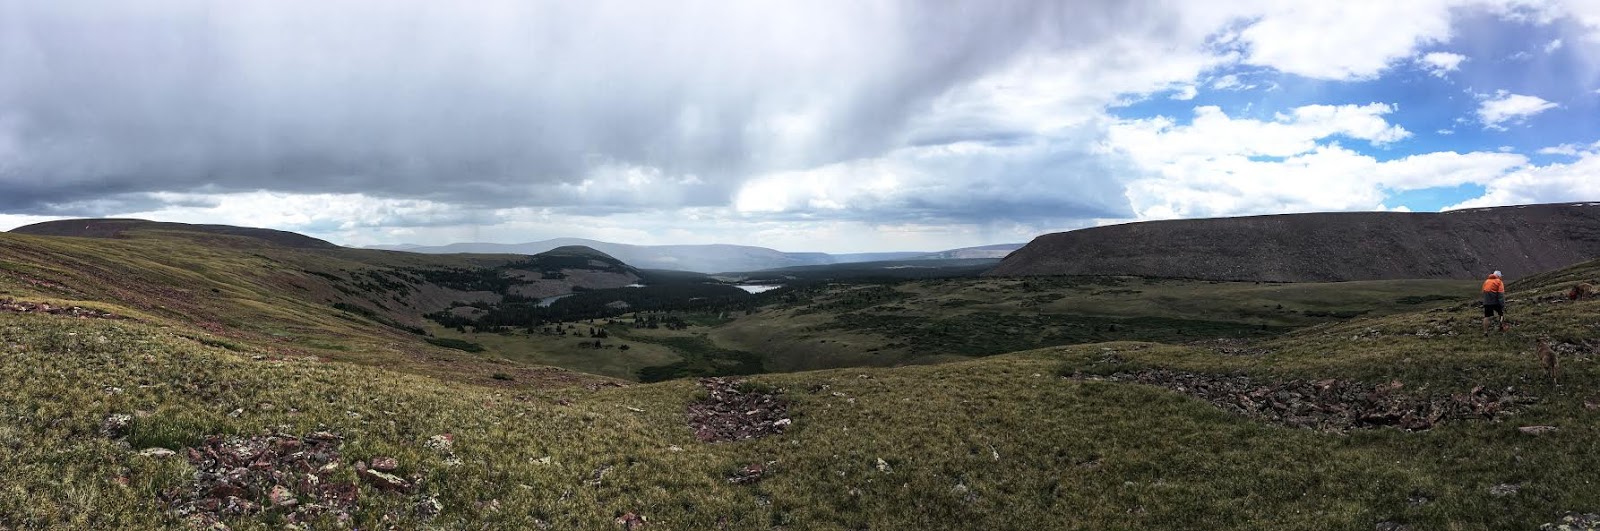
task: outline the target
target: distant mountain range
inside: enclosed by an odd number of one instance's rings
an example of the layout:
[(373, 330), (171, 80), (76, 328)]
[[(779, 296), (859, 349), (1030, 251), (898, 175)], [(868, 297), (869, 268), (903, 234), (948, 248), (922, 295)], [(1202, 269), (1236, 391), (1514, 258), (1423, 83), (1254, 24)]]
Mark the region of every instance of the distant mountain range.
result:
[(548, 240), (517, 244), (477, 243), (460, 243), (438, 246), (403, 245), (373, 246), (368, 248), (430, 254), (473, 253), (500, 254), (536, 254), (565, 246), (585, 246), (607, 254), (639, 268), (689, 271), (707, 273), (754, 271), (788, 267), (902, 260), (920, 260), (1001, 258), (1024, 244), (1007, 244), (949, 250), (937, 252), (900, 252), (840, 254), (784, 252), (762, 247), (718, 244), (708, 245), (672, 245), (650, 246), (622, 244), (575, 238), (559, 238)]
[(1091, 228), (1041, 236), (1007, 257), (986, 276), (1119, 275), (1225, 280), (1311, 282), (1362, 280), (1440, 278), (1475, 279), (1501, 269), (1510, 280), (1564, 267), (1600, 256), (1600, 202), (1514, 206), (1429, 213), (1372, 212), (1298, 214), (1143, 222)]

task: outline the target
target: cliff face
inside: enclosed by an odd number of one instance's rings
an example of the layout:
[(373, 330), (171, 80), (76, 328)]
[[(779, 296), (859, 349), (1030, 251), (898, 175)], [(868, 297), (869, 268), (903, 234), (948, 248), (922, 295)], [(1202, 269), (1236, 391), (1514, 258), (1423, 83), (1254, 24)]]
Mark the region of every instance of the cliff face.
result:
[(1041, 236), (1012, 254), (985, 275), (998, 276), (1075, 275), (1127, 275), (1228, 280), (1289, 281), (1334, 281), (1417, 278), (1478, 278), (1497, 268), (1513, 279), (1559, 268), (1600, 256), (1600, 202), (1502, 207), (1434, 213), (1322, 213), (1145, 222), (1085, 229)]

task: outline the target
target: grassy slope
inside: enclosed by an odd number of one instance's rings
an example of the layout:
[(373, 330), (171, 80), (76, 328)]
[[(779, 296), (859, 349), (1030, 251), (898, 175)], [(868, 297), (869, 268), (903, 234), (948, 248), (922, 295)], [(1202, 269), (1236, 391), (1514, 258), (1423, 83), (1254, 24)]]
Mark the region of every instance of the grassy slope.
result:
[[(111, 412), (145, 411), (130, 438), (135, 447), (191, 445), (206, 433), (255, 433), (274, 425), (295, 433), (329, 428), (348, 437), (347, 458), (396, 455), (406, 473), (422, 473), (446, 508), (437, 527), (530, 528), (542, 520), (558, 528), (608, 528), (620, 512), (637, 511), (661, 529), (744, 528), (836, 529), (1117, 528), (1368, 529), (1380, 521), (1401, 521), (1427, 529), (1525, 529), (1572, 509), (1600, 509), (1600, 493), (1589, 484), (1600, 459), (1591, 449), (1600, 428), (1580, 402), (1595, 393), (1593, 362), (1570, 362), (1568, 384), (1559, 390), (1541, 382), (1516, 338), (1482, 339), (1465, 313), (1410, 314), (1330, 326), (1266, 344), (1280, 352), (1262, 357), (1223, 356), (1200, 348), (1104, 344), (1041, 350), (936, 366), (825, 371), (758, 377), (789, 392), (797, 427), (785, 435), (751, 442), (709, 445), (692, 441), (682, 410), (698, 393), (690, 381), (596, 391), (573, 389), (528, 396), (337, 363), (253, 361), (149, 325), (0, 314), (0, 375), (13, 384), (0, 389), (0, 416), (17, 420), (0, 428), (0, 468), (9, 472), (0, 500), (0, 525), (15, 527), (148, 528), (170, 525), (150, 499), (188, 478), (187, 464), (139, 457), (93, 434), (97, 422)], [(1207, 404), (1153, 387), (1062, 379), (1059, 373), (1091, 366), (1108, 349), (1136, 364), (1273, 376), (1401, 378), (1409, 388), (1451, 393), (1475, 384), (1524, 386), (1545, 399), (1512, 423), (1462, 422), (1419, 434), (1383, 429), (1336, 435), (1277, 427), (1226, 414)], [(1594, 322), (1600, 302), (1533, 307), (1524, 312), (1529, 334)], [(420, 446), (427, 436), (455, 433), (462, 464), (452, 468)], [(409, 498), (364, 491), (361, 521), (412, 502)], [(772, 462), (767, 479), (753, 486), (733, 486), (723, 477), (751, 462)], [(1409, 332), (1432, 319), (1452, 319), (1458, 336), (1418, 338)], [(1519, 434), (1512, 427), (1525, 423), (1553, 423), (1563, 430), (1537, 439)], [(1495, 498), (1487, 489), (1502, 482), (1522, 485), (1519, 495)], [(1372, 328), (1386, 335), (1367, 340), (1337, 341)], [(577, 399), (570, 408), (551, 404), (554, 398)], [(588, 481), (609, 466), (598, 486)]]
[[(332, 430), (347, 436), (346, 458), (395, 455), (406, 473), (422, 473), (445, 507), (436, 527), (530, 528), (543, 521), (557, 528), (610, 528), (617, 513), (637, 511), (661, 529), (733, 528), (846, 529), (875, 528), (1115, 528), (1370, 529), (1380, 521), (1400, 521), (1424, 529), (1527, 529), (1569, 510), (1600, 511), (1600, 492), (1591, 483), (1600, 458), (1592, 449), (1600, 426), (1582, 402), (1599, 394), (1593, 357), (1567, 359), (1563, 387), (1542, 380), (1528, 351), (1536, 335), (1574, 341), (1600, 339), (1600, 302), (1534, 303), (1533, 298), (1600, 275), (1600, 263), (1513, 288), (1511, 311), (1519, 324), (1512, 336), (1481, 337), (1472, 307), (1424, 304), (1427, 310), (1318, 326), (1254, 345), (1271, 353), (1251, 356), (1227, 355), (1204, 348), (1111, 343), (1046, 349), (936, 366), (842, 370), (762, 376), (755, 379), (787, 389), (797, 426), (783, 436), (742, 443), (707, 445), (694, 442), (682, 414), (698, 390), (687, 380), (616, 389), (500, 389), (412, 375), (410, 368), (251, 358), (276, 346), (253, 335), (231, 339), (238, 353), (187, 326), (171, 308), (184, 297), (164, 298), (141, 312), (102, 303), (109, 310), (139, 314), (146, 322), (112, 322), (0, 313), (0, 467), (0, 528), (154, 528), (174, 525), (153, 501), (158, 492), (181, 485), (191, 473), (183, 462), (136, 457), (132, 448), (196, 444), (205, 434)], [(1507, 423), (1459, 422), (1418, 434), (1385, 429), (1335, 435), (1277, 427), (1223, 413), (1203, 402), (1151, 387), (1064, 379), (1059, 374), (1094, 368), (1109, 349), (1132, 365), (1286, 378), (1400, 379), (1411, 392), (1448, 394), (1478, 385), (1523, 387), (1543, 399)], [(112, 412), (138, 413), (128, 450), (95, 435), (97, 422)], [(358, 523), (373, 528), (379, 515), (413, 500), (366, 490)], [(455, 433), (462, 465), (452, 467), (420, 446), (427, 436)], [(757, 461), (773, 463), (767, 479), (753, 486), (732, 486), (724, 476)], [(37, 296), (48, 290), (9, 275), (3, 289), (12, 295)], [(257, 311), (299, 320), (301, 311), (269, 297)], [(1512, 429), (1528, 424), (1556, 424), (1562, 431), (1536, 438)], [(77, 299), (116, 296), (115, 286), (85, 285)], [(1501, 482), (1522, 485), (1515, 496), (1495, 497), (1487, 491)], [(244, 290), (253, 278), (219, 279), (219, 290)], [(280, 528), (269, 520), (232, 521), (236, 528)], [(164, 274), (201, 283), (177, 266)], [(70, 254), (34, 263), (91, 260)], [(345, 326), (318, 316), (308, 326)], [(421, 524), (407, 516), (394, 525), (411, 529)], [(1416, 335), (1419, 328), (1456, 335)], [(20, 262), (6, 253), (8, 271)]]
[[(495, 372), (517, 372), (530, 382), (555, 373), (535, 367), (507, 367), (505, 363), (427, 345), (413, 334), (385, 324), (422, 325), (418, 303), (396, 292), (367, 291), (356, 285), (360, 273), (408, 268), (444, 268), (500, 265), (516, 257), (476, 255), (434, 256), (366, 250), (302, 250), (265, 246), (250, 238), (151, 231), (129, 233), (130, 239), (66, 238), (0, 234), (0, 298), (4, 296), (106, 307), (149, 320), (183, 326), (185, 333), (269, 356), (307, 356), (386, 367), (464, 381), (489, 382)], [(333, 302), (365, 308), (371, 315), (336, 310)], [(556, 379), (598, 380), (582, 375), (563, 375)]]

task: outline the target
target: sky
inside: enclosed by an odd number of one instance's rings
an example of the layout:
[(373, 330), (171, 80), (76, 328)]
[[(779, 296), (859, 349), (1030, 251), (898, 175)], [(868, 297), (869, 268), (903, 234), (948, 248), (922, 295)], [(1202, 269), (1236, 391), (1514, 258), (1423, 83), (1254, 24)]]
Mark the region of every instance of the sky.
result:
[(1129, 221), (1325, 211), (1440, 210), (1499, 205), (1600, 200), (1600, 0), (1213, 0), (1077, 0), (930, 2), (921, 0), (699, 1), (375, 0), (0, 0), (0, 230), (51, 219), (110, 216), (290, 229), (347, 245), (518, 242), (575, 236), (632, 244), (737, 243), (797, 251), (853, 252), (938, 249), (1026, 241), (1040, 234)]

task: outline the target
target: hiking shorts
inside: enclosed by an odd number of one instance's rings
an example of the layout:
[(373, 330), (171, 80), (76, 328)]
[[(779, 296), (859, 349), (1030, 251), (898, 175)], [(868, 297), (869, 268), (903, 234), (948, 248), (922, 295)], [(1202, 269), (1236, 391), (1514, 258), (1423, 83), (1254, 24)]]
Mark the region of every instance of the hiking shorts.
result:
[(1493, 317), (1498, 315), (1503, 317), (1505, 313), (1503, 304), (1495, 304), (1493, 305), (1484, 305), (1484, 317), (1486, 318)]

